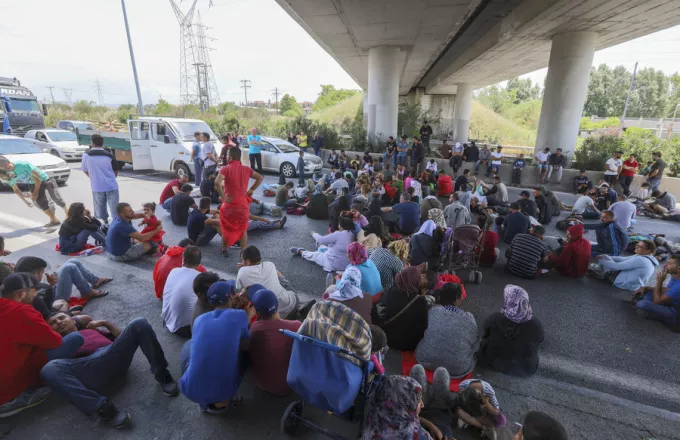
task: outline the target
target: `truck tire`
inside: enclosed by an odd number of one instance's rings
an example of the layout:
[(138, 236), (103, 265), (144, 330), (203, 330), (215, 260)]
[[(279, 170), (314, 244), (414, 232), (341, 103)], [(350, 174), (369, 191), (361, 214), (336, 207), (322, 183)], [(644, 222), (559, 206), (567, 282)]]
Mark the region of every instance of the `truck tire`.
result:
[(292, 178), (296, 176), (296, 169), (294, 165), (289, 162), (285, 162), (281, 165), (280, 169), (280, 173), (284, 175), (287, 178)]
[(185, 175), (189, 177), (190, 180), (192, 177), (192, 175), (188, 166), (181, 162), (179, 162), (175, 164), (174, 168), (175, 174), (179, 177)]

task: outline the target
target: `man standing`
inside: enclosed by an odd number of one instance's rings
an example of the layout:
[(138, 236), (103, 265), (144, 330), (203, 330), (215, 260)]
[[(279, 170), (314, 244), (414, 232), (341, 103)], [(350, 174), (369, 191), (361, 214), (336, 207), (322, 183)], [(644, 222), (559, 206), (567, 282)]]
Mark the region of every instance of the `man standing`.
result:
[(104, 141), (103, 137), (95, 133), (91, 138), (91, 147), (82, 157), (81, 169), (90, 180), (93, 197), (95, 218), (101, 219), (104, 223), (108, 225), (109, 209), (113, 218), (117, 216), (115, 209), (119, 202), (119, 188), (116, 178), (120, 169), (117, 165), (114, 169), (114, 160), (112, 156), (103, 149)]
[(402, 134), (401, 141), (397, 143), (397, 160), (395, 166), (395, 170), (397, 165), (406, 165), (408, 152), (409, 148), (408, 140), (408, 136)]
[(661, 152), (655, 152), (651, 155), (654, 162), (647, 177), (647, 181), (650, 185), (650, 191), (658, 190), (666, 165), (666, 164), (661, 158)]
[[(221, 168), (216, 181), (216, 186), (223, 201), (220, 208), (220, 219), (222, 231), (222, 254), (227, 257), (229, 247), (239, 240), (241, 249), (245, 249), (247, 245), (247, 234), (249, 215), (249, 207), (253, 193), (259, 186), (263, 179), (262, 175), (241, 164), (241, 151), (237, 146), (229, 150), (229, 161), (227, 166)], [(260, 143), (255, 127), (253, 133), (249, 138), (249, 145), (252, 137), (255, 142)], [(255, 181), (250, 189), (246, 189), (251, 176)]]
[[(152, 237), (163, 229), (160, 221), (155, 229), (143, 234), (138, 231), (132, 224), (131, 220), (145, 217), (143, 213), (135, 213), (128, 203), (120, 203), (116, 209), (118, 215), (112, 222), (107, 234), (106, 249), (109, 257), (115, 261), (124, 262), (135, 260), (141, 258), (144, 254), (155, 252), (158, 246), (155, 242), (151, 241)], [(133, 245), (131, 239), (137, 240), (137, 243)]]
[(306, 135), (304, 131), (301, 131), (297, 138), (298, 142), (298, 145), (301, 150), (306, 153), (307, 152), (308, 144), (308, 136)]
[(216, 150), (214, 144), (210, 140), (210, 133), (202, 133), (203, 146), (201, 153), (201, 158), (203, 162), (203, 173), (208, 174), (212, 172), (215, 172), (217, 163), (217, 155)]
[(319, 158), (321, 155), (321, 150), (323, 147), (323, 137), (317, 132), (315, 132), (312, 142), (312, 147), (313, 145), (315, 156), (316, 154)]
[(608, 183), (610, 187), (613, 187), (621, 170), (622, 164), (622, 152), (619, 151), (614, 154), (614, 157), (608, 159), (605, 165), (604, 179)]
[(261, 148), (262, 144), (261, 140), (261, 136), (257, 134), (257, 129), (253, 127), (249, 136), (248, 134), (247, 140), (249, 148), (249, 152), (250, 168), (255, 171), (255, 163), (257, 163), (257, 172), (262, 174), (262, 169)]
[[(49, 217), (50, 221), (45, 227), (51, 227), (59, 225), (61, 223), (55, 215), (54, 203), (58, 204), (67, 214), (67, 209), (66, 204), (60, 194), (57, 182), (54, 178), (50, 178), (47, 173), (30, 163), (23, 161), (18, 161), (12, 162), (0, 155), (0, 180), (5, 181), (28, 207), (32, 207), (33, 203)], [(31, 196), (32, 203), (25, 198), (23, 192), (19, 189), (18, 184), (34, 184)], [(47, 193), (49, 193), (50, 201), (48, 198)]]
[(430, 142), (430, 138), (433, 132), (433, 131), (427, 120), (424, 120), (422, 125), (419, 130), (420, 138), (422, 141), (424, 146), (428, 151), (429, 153)]
[(557, 148), (556, 152), (550, 156), (549, 161), (549, 168), (546, 180), (548, 182), (552, 174), (555, 169), (557, 170), (557, 184), (560, 184), (562, 176), (565, 157), (562, 153), (562, 148)]
[(194, 143), (192, 144), (191, 159), (194, 165), (195, 184), (198, 188), (202, 180), (202, 175), (203, 165), (201, 155), (202, 157), (201, 142), (202, 136), (201, 132), (197, 131), (194, 134)]
[(395, 159), (397, 151), (397, 145), (393, 137), (394, 136), (389, 136), (385, 148), (385, 152), (383, 158), (385, 164), (389, 163), (388, 158), (396, 167), (396, 161)]
[(627, 160), (623, 162), (620, 177), (620, 184), (623, 190), (623, 194), (627, 197), (631, 195), (630, 187), (633, 181), (635, 173), (636, 173), (639, 165), (636, 159), (635, 154), (630, 154)]
[(419, 173), (421, 168), (420, 164), (422, 163), (424, 156), (424, 147), (419, 138), (414, 136), (413, 143), (411, 151), (411, 167)]

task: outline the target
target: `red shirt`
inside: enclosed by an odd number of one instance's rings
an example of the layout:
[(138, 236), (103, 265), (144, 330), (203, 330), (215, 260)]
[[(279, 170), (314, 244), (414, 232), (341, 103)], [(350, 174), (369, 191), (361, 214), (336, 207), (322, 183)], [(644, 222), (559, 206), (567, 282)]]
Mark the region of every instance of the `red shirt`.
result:
[(219, 172), (224, 178), (224, 187), (225, 197), (230, 196), (232, 197), (231, 204), (248, 204), (246, 194), (248, 190), (248, 182), (253, 173), (251, 168), (243, 166), (240, 161), (232, 161), (226, 166), (221, 168)]
[(178, 179), (173, 179), (166, 185), (162, 192), (160, 196), (160, 204), (162, 204), (168, 199), (174, 196), (175, 194), (173, 190), (173, 187), (177, 187), (178, 189), (180, 188), (180, 184)]
[(250, 328), (251, 338), (249, 349), (250, 356), (252, 363), (252, 372), (255, 383), (258, 387), (271, 394), (281, 396), (288, 394), (291, 390), (287, 383), (287, 376), (289, 363), (292, 350), (293, 339), (280, 333), (278, 329), (285, 329), (296, 333), (302, 324), (300, 321), (280, 320), (266, 320), (253, 323)]
[(105, 333), (98, 330), (89, 329), (85, 329), (78, 332), (84, 337), (84, 343), (77, 351), (74, 357), (85, 357), (95, 352), (99, 348), (112, 345), (112, 341), (109, 337), (110, 333)]
[(495, 253), (495, 249), (498, 245), (499, 237), (497, 233), (490, 230), (485, 233), (484, 245), (480, 259), (480, 264), (485, 265), (493, 265), (497, 258)]
[(59, 334), (52, 330), (40, 313), (29, 304), (25, 304), (3, 298), (0, 298), (0, 349), (1, 356), (0, 369), (0, 406), (14, 399), (30, 386), (37, 386), (41, 384), (39, 375), (42, 368), (47, 362), (46, 351), (61, 346), (62, 338)]
[[(637, 161), (631, 161), (627, 160), (623, 162), (623, 166), (628, 166), (637, 169), (639, 165)], [(634, 176), (635, 174), (635, 170), (630, 170), (622, 169), (620, 176)]]

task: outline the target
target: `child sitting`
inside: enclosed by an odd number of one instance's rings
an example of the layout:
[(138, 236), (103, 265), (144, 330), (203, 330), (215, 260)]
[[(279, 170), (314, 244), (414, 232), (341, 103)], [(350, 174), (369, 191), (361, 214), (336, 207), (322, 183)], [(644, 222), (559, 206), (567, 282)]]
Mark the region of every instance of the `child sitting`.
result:
[(519, 158), (516, 159), (513, 165), (512, 179), (511, 181), (512, 185), (517, 186), (521, 185), (521, 174), (526, 164), (524, 157), (524, 154), (520, 154)]
[(374, 160), (373, 165), (373, 171), (377, 173), (383, 171), (384, 166), (383, 161), (384, 163), (384, 158), (379, 156), (377, 164)]
[(501, 412), (494, 390), (489, 383), (476, 379), (469, 379), (461, 382), (459, 389), (459, 406), (457, 413), (459, 421), (458, 424), (461, 428), (469, 425), (481, 429), (482, 437), (491, 438), (495, 438), (495, 428), (506, 425), (506, 418)]
[(354, 159), (352, 159), (350, 163), (350, 167), (353, 171), (357, 172), (360, 168), (361, 164), (361, 160), (359, 156), (357, 154)]
[(436, 173), (437, 171), (437, 164), (435, 161), (435, 159), (430, 159), (426, 166), (426, 170), (432, 173)]
[(383, 365), (383, 359), (388, 350), (387, 341), (387, 336), (381, 328), (375, 325), (369, 325), (371, 333), (372, 346), (371, 351), (371, 360), (374, 365), (374, 372), (378, 375), (383, 376), (385, 373), (385, 369)]
[[(155, 215), (156, 204), (154, 202), (151, 202), (143, 204), (143, 208), (144, 218), (138, 226), (147, 225), (141, 232), (142, 235), (153, 230), (157, 228), (159, 223), (157, 218)], [(162, 255), (165, 251), (166, 247), (163, 242), (162, 238), (165, 233), (166, 232), (161, 230), (150, 239), (159, 245), (158, 250), (157, 256)]]

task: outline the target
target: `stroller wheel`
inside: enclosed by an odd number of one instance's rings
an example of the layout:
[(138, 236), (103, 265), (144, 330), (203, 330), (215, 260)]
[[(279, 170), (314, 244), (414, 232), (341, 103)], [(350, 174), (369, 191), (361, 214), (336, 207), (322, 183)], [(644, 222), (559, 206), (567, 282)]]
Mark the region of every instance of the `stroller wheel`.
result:
[(477, 278), (476, 283), (481, 283), (483, 278), (483, 275), (481, 271), (477, 271)]
[(481, 283), (482, 279), (482, 273), (479, 271), (471, 271), (469, 275), (469, 281), (474, 284)]
[(301, 416), (303, 408), (303, 401), (294, 401), (287, 407), (282, 417), (281, 422), (281, 433), (288, 436), (292, 436), (297, 428), (300, 422), (299, 417)]

